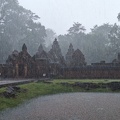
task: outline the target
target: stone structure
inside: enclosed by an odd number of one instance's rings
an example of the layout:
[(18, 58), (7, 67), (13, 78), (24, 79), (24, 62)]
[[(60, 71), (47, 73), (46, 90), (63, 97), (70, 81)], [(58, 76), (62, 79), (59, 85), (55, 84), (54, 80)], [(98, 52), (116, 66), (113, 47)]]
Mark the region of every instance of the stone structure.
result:
[(67, 66), (69, 66), (70, 67), (72, 63), (72, 56), (74, 52), (74, 49), (72, 44), (70, 44), (69, 47), (68, 51), (66, 55), (66, 62)]
[(16, 63), (16, 69), (17, 67), (18, 66), (18, 76), (22, 76), (20, 77), (25, 76), (23, 77), (31, 76), (31, 70), (34, 63), (33, 62), (32, 58), (28, 52), (27, 53), (27, 48), (25, 44), (23, 44), (22, 50), (19, 54), (18, 59), (18, 65)]
[[(15, 50), (11, 55), (10, 54), (6, 62), (7, 67), (6, 67), (8, 71), (7, 72), (3, 72), (7, 74), (7, 77), (14, 77), (18, 78), (19, 77), (23, 78), (30, 77), (28, 78), (35, 77), (39, 78), (42, 77), (59, 76), (60, 74), (60, 68), (64, 66), (65, 66), (65, 61), (63, 56), (62, 55), (60, 47), (56, 38), (53, 43), (52, 48), (47, 54), (46, 50), (45, 52), (42, 45), (39, 46), (38, 50), (34, 56), (32, 58), (30, 55), (27, 51), (27, 48), (25, 44), (23, 44), (21, 53)], [(5, 70), (5, 67), (4, 68)]]
[(120, 53), (118, 53), (118, 60), (120, 63)]
[(41, 56), (42, 51), (43, 53), (43, 47), (41, 43), (40, 45), (36, 54), (35, 53), (35, 58), (40, 58)]
[(21, 53), (15, 50), (14, 50), (11, 55), (9, 55), (7, 60), (6, 63), (7, 64), (1, 64), (0, 67), (0, 72), (2, 75), (2, 77), (28, 78), (32, 78), (32, 77), (36, 78), (47, 77), (53, 77), (72, 78), (120, 78), (120, 54), (118, 54), (118, 58), (114, 60), (110, 63), (106, 63), (105, 61), (101, 61), (100, 63), (93, 63), (90, 65), (86, 65), (85, 58), (82, 52), (78, 49), (74, 51), (72, 44), (71, 43), (69, 47), (66, 56), (66, 62), (62, 55), (60, 47), (58, 42), (56, 38), (53, 43), (52, 47), (48, 53), (44, 50), (42, 45), (39, 46), (38, 50), (34, 56), (32, 58), (30, 55), (27, 50), (27, 46), (24, 44), (23, 44)]
[(50, 62), (55, 64), (55, 63), (60, 65), (61, 66), (65, 66), (65, 61), (63, 56), (62, 55), (60, 47), (58, 43), (57, 39), (55, 39), (52, 46), (51, 50), (48, 52), (50, 60)]
[(102, 79), (100, 78), (109, 79), (116, 79), (120, 78), (120, 65), (119, 67), (115, 66), (117, 67), (111, 66), (93, 66), (92, 65), (88, 66), (75, 68), (64, 68), (63, 70), (63, 74), (64, 78), (68, 79), (72, 79), (74, 78), (78, 79), (82, 78), (89, 79)]
[(81, 66), (85, 66), (86, 64), (84, 56), (82, 52), (78, 49), (76, 50), (75, 50), (72, 56), (72, 66), (77, 67)]
[(78, 49), (74, 51), (73, 46), (74, 45), (70, 44), (68, 51), (66, 55), (66, 63), (68, 67), (74, 67), (85, 66), (86, 65), (85, 58), (82, 52)]
[(69, 68), (71, 67), (66, 67), (62, 69), (62, 73), (65, 79), (66, 77), (67, 79), (71, 78), (69, 79), (74, 78), (78, 79), (81, 78), (86, 78), (99, 79), (103, 78), (110, 79), (116, 79), (120, 78), (120, 64), (119, 59), (119, 55), (118, 53), (118, 58), (114, 60), (114, 61), (110, 63), (106, 63), (105, 61), (101, 61), (100, 63), (91, 63), (91, 65), (88, 65), (76, 67)]
[(23, 51), (19, 52), (15, 50), (13, 52), (8, 58), (6, 62), (8, 67), (11, 68), (9, 66), (13, 67), (12, 68), (12, 76), (17, 77), (22, 77), (26, 78), (27, 76), (31, 76), (31, 71), (33, 63), (32, 57), (30, 55), (27, 51), (27, 48), (25, 44), (23, 44), (22, 49), (22, 50)]
[(18, 61), (19, 52), (16, 50), (14, 50), (11, 55), (9, 55), (7, 60), (6, 63), (9, 64), (16, 64)]
[(43, 46), (41, 44), (38, 49), (38, 52), (33, 56), (34, 62), (35, 63), (34, 66), (35, 70), (34, 68), (35, 75), (37, 78), (42, 77), (49, 77), (49, 58), (47, 53), (43, 50)]

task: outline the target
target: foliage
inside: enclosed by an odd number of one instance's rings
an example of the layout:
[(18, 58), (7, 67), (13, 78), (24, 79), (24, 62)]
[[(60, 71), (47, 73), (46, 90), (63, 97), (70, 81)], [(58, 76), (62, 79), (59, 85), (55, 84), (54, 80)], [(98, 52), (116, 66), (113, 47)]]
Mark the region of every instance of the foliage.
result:
[(54, 39), (55, 39), (56, 35), (56, 34), (53, 30), (48, 28), (47, 30), (46, 28), (46, 32), (47, 36), (45, 38), (45, 43), (47, 47), (51, 46)]
[(66, 52), (67, 54), (68, 47), (65, 46), (69, 46), (70, 43), (74, 44), (73, 45), (74, 49), (78, 49), (77, 48), (81, 50), (85, 56), (86, 60), (87, 63), (89, 64), (93, 62), (99, 62), (103, 60), (111, 62), (115, 56), (113, 57), (111, 53), (109, 52), (110, 50), (109, 46), (110, 42), (108, 38), (108, 34), (109, 34), (112, 28), (112, 25), (108, 24), (104, 24), (100, 26), (95, 26), (90, 30), (92, 31), (86, 34), (85, 31), (85, 27), (81, 24), (77, 22), (78, 23), (74, 23), (72, 27), (68, 30), (68, 34), (63, 35), (59, 35), (58, 37), (61, 47), (65, 56)]
[(119, 26), (116, 24), (115, 23), (111, 30), (109, 34), (109, 38), (110, 42), (109, 46), (111, 50), (112, 53), (116, 55), (117, 54), (120, 52), (120, 26)]
[[(2, 46), (4, 47), (0, 47), (1, 52), (2, 51), (6, 51), (7, 50), (8, 52), (7, 54), (4, 54), (0, 53), (0, 56), (4, 56), (3, 57), (9, 54), (9, 50), (10, 51), (14, 50), (15, 49), (20, 49), (23, 43), (26, 43), (31, 53), (36, 51), (36, 49), (40, 43), (44, 43), (44, 38), (46, 35), (45, 27), (41, 25), (42, 24), (38, 22), (39, 18), (39, 16), (38, 16), (34, 13), (29, 10), (26, 9), (19, 5), (18, 0), (0, 0), (0, 41), (6, 41), (5, 43), (3, 42)], [(1, 36), (4, 36), (8, 39), (6, 39), (3, 37)], [(6, 46), (7, 44), (8, 48), (4, 46)], [(10, 50), (7, 49), (9, 48), (11, 48)]]
[(68, 33), (68, 34), (73, 35), (78, 34), (84, 32), (85, 32), (86, 28), (85, 30), (84, 26), (81, 26), (83, 25), (78, 22), (74, 22), (73, 26), (69, 28)]
[[(0, 52), (0, 63), (1, 63), (6, 60), (7, 57), (14, 49), (21, 50), (21, 47), (25, 42), (31, 55), (35, 54), (37, 50), (39, 45), (42, 44), (45, 49), (45, 45), (48, 51), (50, 48), (53, 41), (56, 36), (56, 33), (51, 29), (45, 29), (45, 28), (39, 21), (40, 17), (34, 13), (20, 6), (18, 0), (0, 0)], [(85, 33), (86, 29), (85, 28), (82, 24), (78, 22), (74, 22), (72, 26), (68, 29), (67, 34), (58, 36), (59, 43), (62, 50), (64, 57), (67, 52), (69, 44), (72, 43), (75, 50), (76, 49), (80, 49), (83, 53), (85, 55), (86, 61), (89, 64), (93, 62), (99, 62), (103, 60), (110, 62), (114, 59), (120, 50), (120, 26), (116, 24), (112, 25), (108, 23), (99, 26), (97, 25), (94, 26), (89, 33)], [(117, 17), (119, 22), (120, 20), (120, 12)]]

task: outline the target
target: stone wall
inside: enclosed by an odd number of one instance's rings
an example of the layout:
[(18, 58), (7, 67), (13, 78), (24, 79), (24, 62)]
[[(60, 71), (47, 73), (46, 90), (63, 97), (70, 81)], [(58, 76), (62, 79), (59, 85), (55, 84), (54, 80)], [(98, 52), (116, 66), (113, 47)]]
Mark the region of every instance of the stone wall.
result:
[(62, 68), (62, 72), (63, 78), (69, 79), (73, 78), (77, 79), (84, 78), (88, 79), (86, 78), (91, 79), (91, 78), (94, 79), (99, 79), (104, 78), (108, 79), (106, 78), (111, 79), (116, 79), (120, 78), (120, 67), (103, 67), (99, 66), (101, 67), (86, 66), (85, 67), (73, 68)]

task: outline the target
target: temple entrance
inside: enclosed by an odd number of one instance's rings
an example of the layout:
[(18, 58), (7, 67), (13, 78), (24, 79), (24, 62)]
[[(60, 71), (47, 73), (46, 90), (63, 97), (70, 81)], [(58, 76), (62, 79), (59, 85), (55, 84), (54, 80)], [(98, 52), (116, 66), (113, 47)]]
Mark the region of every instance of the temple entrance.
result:
[(19, 64), (19, 75), (20, 77), (24, 77), (24, 64)]

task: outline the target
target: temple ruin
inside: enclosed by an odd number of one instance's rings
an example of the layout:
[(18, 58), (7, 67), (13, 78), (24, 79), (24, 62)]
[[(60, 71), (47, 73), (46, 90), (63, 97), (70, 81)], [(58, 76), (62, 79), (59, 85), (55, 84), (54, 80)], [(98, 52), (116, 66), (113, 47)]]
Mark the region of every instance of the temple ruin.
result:
[(23, 43), (22, 50), (19, 52), (16, 50), (13, 51), (11, 55), (9, 55), (7, 61), (6, 59), (6, 64), (0, 64), (0, 72), (2, 77), (5, 78), (41, 78), (45, 77), (50, 78), (48, 77), (59, 78), (105, 78), (120, 78), (120, 53), (118, 54), (118, 58), (113, 60), (111, 63), (107, 63), (104, 61), (99, 62), (101, 63), (91, 63), (91, 65), (87, 65), (84, 55), (79, 49), (75, 50), (72, 44), (69, 45), (68, 51), (66, 54), (65, 59), (64, 56), (62, 54), (61, 49), (59, 45), (59, 42), (55, 39), (51, 48), (50, 51), (46, 52), (41, 44), (40, 45), (37, 52), (36, 52), (34, 56), (31, 56), (27, 50), (27, 46), (24, 44)]

